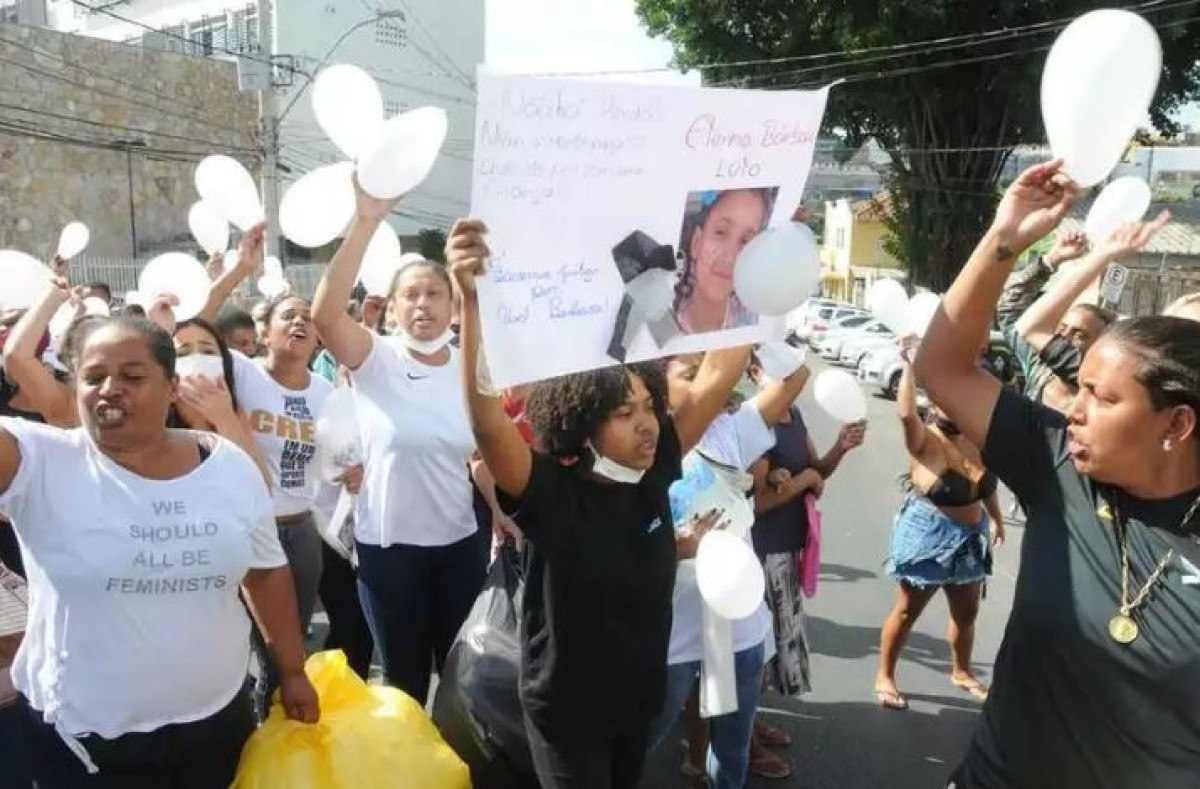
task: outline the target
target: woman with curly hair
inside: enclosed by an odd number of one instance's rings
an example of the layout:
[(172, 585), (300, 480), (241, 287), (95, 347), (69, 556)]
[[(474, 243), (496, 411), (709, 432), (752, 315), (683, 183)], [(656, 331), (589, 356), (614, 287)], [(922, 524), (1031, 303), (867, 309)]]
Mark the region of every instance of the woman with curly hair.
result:
[(757, 322), (757, 315), (745, 308), (733, 291), (733, 271), (738, 256), (742, 250), (765, 226), (770, 216), (774, 201), (772, 191), (759, 188), (701, 192), (699, 212), (685, 225), (680, 244), (683, 266), (676, 288), (673, 314), (681, 332), (695, 334), (752, 325)]
[(749, 357), (747, 348), (708, 353), (690, 389), (669, 414), (666, 379), (659, 364), (619, 366), (560, 377), (534, 385), (526, 407), (539, 447), (533, 452), (505, 412), (501, 399), (481, 392), (475, 375), (482, 350), (475, 282), (488, 256), (482, 221), (459, 220), (447, 243), (448, 263), (462, 298), (462, 346), (465, 395), (476, 444), (495, 480), (497, 495), (523, 532), (530, 547), (523, 604), (520, 694), (535, 770), (543, 787), (636, 787), (647, 751), (650, 723), (663, 710), (676, 560), (694, 553), (697, 536), (717, 519), (715, 514), (676, 537), (668, 495), (669, 485), (681, 475), (681, 460), (723, 408)]

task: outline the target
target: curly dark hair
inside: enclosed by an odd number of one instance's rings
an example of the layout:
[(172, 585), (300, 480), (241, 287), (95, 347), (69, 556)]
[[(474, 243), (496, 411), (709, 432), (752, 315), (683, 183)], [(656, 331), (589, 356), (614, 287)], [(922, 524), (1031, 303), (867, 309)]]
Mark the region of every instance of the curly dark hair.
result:
[(621, 365), (553, 378), (535, 384), (526, 402), (526, 413), (531, 423), (540, 449), (555, 457), (582, 457), (588, 440), (593, 438), (601, 425), (625, 402), (631, 391), (631, 375), (638, 376), (650, 392), (655, 412), (661, 424), (668, 418), (668, 387), (663, 365), (657, 361), (634, 364)]

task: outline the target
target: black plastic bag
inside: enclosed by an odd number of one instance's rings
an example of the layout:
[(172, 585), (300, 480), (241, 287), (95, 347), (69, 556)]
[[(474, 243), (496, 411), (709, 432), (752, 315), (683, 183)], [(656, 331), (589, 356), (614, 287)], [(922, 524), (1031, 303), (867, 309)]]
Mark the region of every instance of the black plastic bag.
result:
[(447, 742), (470, 767), (474, 786), (480, 789), (535, 789), (539, 786), (533, 770), (524, 725), (518, 687), (520, 663), (520, 604), (523, 585), (520, 569), (520, 558), (512, 546), (505, 546), (492, 564), (484, 587), (458, 634), (445, 663), (434, 700), (433, 719)]

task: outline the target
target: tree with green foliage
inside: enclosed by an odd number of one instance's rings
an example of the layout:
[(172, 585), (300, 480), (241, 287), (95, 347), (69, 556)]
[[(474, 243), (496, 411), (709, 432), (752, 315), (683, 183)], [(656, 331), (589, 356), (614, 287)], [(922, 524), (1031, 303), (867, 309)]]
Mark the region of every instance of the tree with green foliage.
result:
[[(947, 288), (992, 216), (998, 194), (997, 183), (1014, 145), (1043, 143), (1039, 85), (1045, 55), (1056, 35), (1075, 16), (1112, 3), (1082, 0), (773, 0), (635, 0), (638, 13), (651, 35), (667, 38), (675, 50), (675, 65), (686, 70), (703, 66), (704, 84), (771, 89), (813, 88), (844, 78), (830, 93), (824, 130), (854, 149), (874, 136), (889, 152), (892, 161), (893, 247), (907, 264), (914, 283), (939, 291)], [(1161, 133), (1177, 133), (1170, 115), (1182, 104), (1200, 97), (1200, 2), (1164, 1), (1133, 6), (1158, 29), (1164, 47), (1163, 72), (1150, 120)]]

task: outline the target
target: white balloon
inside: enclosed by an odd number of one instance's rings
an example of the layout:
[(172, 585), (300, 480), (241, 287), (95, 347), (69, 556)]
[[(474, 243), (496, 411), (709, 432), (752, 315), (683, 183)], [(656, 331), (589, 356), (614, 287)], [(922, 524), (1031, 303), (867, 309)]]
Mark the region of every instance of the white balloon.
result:
[(302, 247), (313, 248), (322, 246), (340, 237), (355, 214), (356, 200), (352, 179), (354, 166), (350, 161), (317, 168), (296, 181), (286, 192), (280, 205), (280, 223), (282, 231), (289, 240)]
[(882, 278), (873, 283), (866, 296), (866, 306), (874, 315), (878, 319), (894, 332), (901, 333), (903, 329), (909, 300), (903, 286), (896, 280), (889, 278)]
[(339, 64), (323, 69), (317, 77), (313, 90), (313, 110), (319, 124), (334, 144), (351, 159), (356, 159), (377, 145), (384, 123), (383, 100), (375, 80), (361, 68), (348, 64)]
[(90, 232), (87, 226), (81, 222), (75, 221), (66, 225), (61, 232), (57, 250), (57, 256), (65, 260), (73, 258), (85, 249), (90, 239)]
[(133, 305), (139, 306), (145, 308), (145, 298), (139, 291), (135, 290), (127, 291), (124, 297), (124, 303), (126, 306)]
[(144, 306), (149, 308), (158, 297), (165, 295), (174, 295), (179, 301), (173, 308), (176, 321), (182, 321), (195, 317), (204, 307), (208, 298), (211, 282), (204, 266), (192, 256), (177, 252), (169, 252), (158, 256), (147, 263), (139, 278), (138, 291), (142, 294)]
[(290, 292), (290, 283), (280, 275), (265, 274), (257, 280), (257, 287), (261, 295), (268, 299), (272, 299)]
[(72, 323), (76, 318), (78, 314), (76, 305), (69, 302), (65, 302), (55, 312), (47, 325), (47, 330), (52, 340), (56, 338), (61, 338), (67, 331)]
[(1124, 10), (1106, 9), (1086, 13), (1073, 21), (1057, 38), (1047, 58), (1041, 81), (1041, 107), (1048, 140), (1055, 156), (1064, 159), (1063, 170), (1084, 188), (1104, 180), (1121, 158), (1132, 135), (1144, 121), (1158, 85), (1162, 63), (1161, 43), (1155, 29), (1141, 16)]
[(710, 531), (701, 539), (696, 556), (696, 580), (702, 598), (716, 613), (728, 619), (742, 619), (754, 613), (764, 600), (765, 582), (762, 568), (752, 547), (743, 539), (724, 531)]
[(195, 186), (202, 199), (209, 203), (242, 231), (246, 231), (264, 220), (264, 213), (253, 176), (236, 160), (226, 155), (209, 155), (198, 164), (195, 174)]
[(1114, 231), (1124, 224), (1141, 220), (1150, 206), (1151, 200), (1151, 190), (1144, 180), (1136, 176), (1126, 176), (1114, 180), (1105, 187), (1092, 205), (1085, 222), (1085, 232), (1090, 242), (1094, 245), (1108, 239)]
[(331, 392), (325, 399), (318, 415), (315, 428), (316, 460), (318, 472), (324, 480), (331, 483), (349, 468), (363, 462), (364, 457), (353, 390), (346, 387), (340, 387)]
[(53, 275), (49, 268), (33, 257), (23, 252), (11, 250), (0, 250), (0, 294), (0, 307), (7, 310), (28, 308), (43, 295), (48, 288)]
[(379, 227), (371, 239), (365, 252), (360, 275), (360, 281), (367, 290), (368, 295), (377, 296), (387, 296), (395, 274), (402, 265), (401, 256), (402, 251), (399, 239), (394, 229), (385, 220)]
[(744, 247), (737, 259), (734, 270), (734, 287), (739, 300), (750, 310), (762, 315), (775, 316), (782, 315), (794, 309), (814, 292), (820, 275), (819, 251), (813, 232), (803, 223), (791, 222), (762, 231)]
[(941, 303), (941, 297), (932, 293), (924, 292), (916, 295), (910, 300), (907, 305), (902, 334), (911, 334), (919, 337), (923, 337)]
[(265, 276), (277, 279), (284, 279), (282, 264), (279, 258), (273, 255), (267, 255), (264, 259), (263, 271)]
[(225, 216), (211, 203), (203, 199), (193, 204), (189, 211), (188, 220), (190, 230), (194, 238), (201, 248), (209, 255), (224, 251), (229, 244), (229, 224)]
[(828, 369), (821, 372), (814, 381), (814, 396), (817, 403), (832, 417), (842, 423), (850, 423), (859, 421), (865, 418), (867, 413), (867, 403), (860, 385), (854, 376), (844, 371)]
[(391, 199), (411, 191), (424, 181), (432, 169), (446, 137), (448, 126), (446, 111), (436, 107), (423, 107), (399, 115), (386, 122), (378, 144), (358, 160), (357, 174), (360, 185), (368, 194), (379, 199)]

